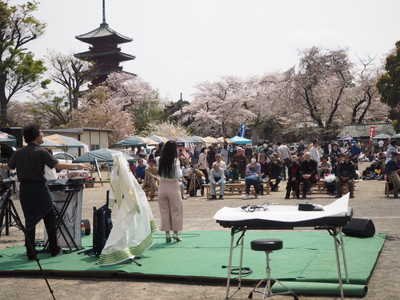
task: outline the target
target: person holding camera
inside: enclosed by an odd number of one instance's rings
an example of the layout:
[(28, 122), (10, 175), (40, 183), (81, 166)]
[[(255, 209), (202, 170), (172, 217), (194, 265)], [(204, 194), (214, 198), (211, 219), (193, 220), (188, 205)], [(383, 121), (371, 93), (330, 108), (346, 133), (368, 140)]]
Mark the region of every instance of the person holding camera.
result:
[[(53, 208), (53, 199), (49, 189), (46, 183), (46, 179), (44, 175), (44, 165), (48, 166), (51, 170), (52, 168), (63, 169), (71, 169), (75, 168), (90, 169), (90, 165), (71, 163), (61, 163), (45, 149), (40, 147), (43, 142), (43, 134), (40, 129), (39, 125), (32, 124), (24, 127), (22, 133), (27, 146), (18, 149), (9, 160), (8, 164), (0, 164), (1, 169), (7, 169), (9, 170), (16, 169), (18, 179), (20, 183), (20, 193), (19, 197), (25, 220), (25, 228), (27, 232), (25, 247), (26, 245), (28, 259), (32, 260), (36, 258), (36, 253), (33, 253), (35, 245), (35, 227), (38, 222), (43, 219), (49, 239), (49, 248), (51, 256), (56, 256), (62, 253), (62, 249), (58, 246), (56, 232), (56, 220)], [(34, 246), (31, 249), (30, 245)]]

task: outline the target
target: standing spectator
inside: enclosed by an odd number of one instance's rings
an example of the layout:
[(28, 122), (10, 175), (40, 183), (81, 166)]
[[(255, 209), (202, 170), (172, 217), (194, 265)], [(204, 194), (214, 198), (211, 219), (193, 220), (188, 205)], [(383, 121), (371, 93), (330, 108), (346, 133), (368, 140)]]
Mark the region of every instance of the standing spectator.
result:
[(237, 153), (237, 148), (235, 144), (231, 145), (230, 144), (228, 151), (228, 163), (231, 164), (233, 160), (233, 158)]
[(240, 147), (237, 148), (237, 153), (233, 158), (232, 162), (234, 163), (235, 161), (237, 164), (238, 168), (241, 178), (245, 178), (245, 172), (247, 164), (247, 160), (245, 155), (244, 154), (244, 150)]
[(397, 151), (391, 153), (391, 159), (386, 165), (386, 172), (388, 176), (388, 180), (393, 184), (393, 190), (394, 198), (399, 198), (398, 193), (398, 192), (400, 188), (400, 176), (399, 178), (400, 170), (399, 162), (398, 160), (399, 154)]
[(384, 141), (383, 140), (379, 140), (378, 143), (378, 145), (379, 151), (383, 150), (384, 145)]
[(215, 156), (216, 154), (215, 149), (213, 145), (212, 145), (208, 147), (207, 158), (208, 168), (211, 169), (212, 167), (213, 162), (215, 162)]
[(164, 142), (160, 142), (157, 147), (157, 149), (154, 154), (154, 158), (160, 157), (164, 146)]
[(187, 153), (191, 163), (193, 163), (194, 159), (194, 154), (192, 150), (190, 149), (186, 149), (186, 153)]
[(350, 193), (350, 198), (354, 198), (354, 181), (353, 183), (355, 176), (355, 166), (353, 162), (352, 161), (352, 157), (351, 153), (346, 153), (344, 157), (344, 161), (340, 162), (337, 169), (336, 180), (336, 197), (342, 197), (342, 188), (344, 184), (348, 184), (348, 189)]
[(224, 170), (221, 168), (219, 163), (214, 163), (212, 168), (210, 172), (210, 182), (211, 196), (210, 200), (216, 199), (216, 186), (220, 186), (220, 192), (219, 199), (223, 199), (225, 183), (225, 179)]
[(352, 141), (350, 145), (349, 150), (352, 156), (352, 160), (356, 167), (357, 170), (358, 168), (358, 158), (361, 152), (361, 148), (357, 145), (356, 141)]
[(300, 174), (300, 167), (297, 160), (297, 156), (292, 154), (291, 159), (291, 163), (288, 168), (288, 179), (286, 189), (286, 194), (285, 199), (289, 199), (290, 197), (290, 193), (292, 190), (295, 194), (296, 198), (300, 198), (299, 196)]
[(397, 147), (398, 143), (397, 140), (392, 140), (387, 148), (386, 155), (386, 159), (385, 164), (387, 164), (391, 159), (391, 154), (394, 152), (399, 152), (397, 151)]
[(222, 156), (222, 160), (226, 163), (228, 163), (228, 153), (229, 155), (227, 148), (228, 145), (226, 144), (224, 144), (222, 148), (220, 153)]
[(207, 155), (207, 148), (205, 147), (203, 147), (199, 156), (199, 162), (198, 160), (199, 169), (203, 174), (205, 178), (206, 183), (209, 183), (208, 172)]
[(338, 144), (335, 142), (334, 141), (331, 145), (331, 149), (329, 155), (332, 168), (332, 173), (335, 174), (336, 174), (337, 158), (340, 153), (341, 153)]
[(283, 171), (283, 179), (286, 180), (286, 168), (288, 168), (290, 164), (291, 158), (290, 160), (291, 156), (290, 150), (288, 146), (279, 141), (277, 143), (278, 149), (277, 147), (278, 156), (281, 160), (284, 166)]
[(53, 198), (46, 183), (46, 179), (44, 176), (44, 165), (50, 168), (63, 169), (68, 169), (77, 168), (90, 169), (90, 165), (71, 163), (61, 163), (45, 149), (40, 147), (43, 142), (43, 134), (37, 124), (30, 124), (23, 128), (22, 133), (27, 146), (18, 149), (12, 156), (7, 164), (1, 164), (0, 168), (9, 170), (16, 169), (18, 179), (20, 183), (20, 189), (19, 198), (25, 220), (26, 238), (25, 243), (28, 259), (32, 260), (36, 258), (35, 247), (35, 234), (36, 224), (43, 219), (48, 236), (50, 254), (54, 257), (62, 253), (62, 249), (58, 246), (56, 228), (56, 219), (53, 208)]
[(194, 156), (192, 162), (193, 166), (195, 164), (198, 164), (199, 156), (201, 152), (201, 144), (197, 144), (196, 148), (194, 150)]
[(253, 154), (253, 151), (251, 145), (247, 145), (245, 149), (245, 155), (247, 160), (250, 161), (251, 158)]
[(318, 140), (314, 140), (312, 146), (310, 150), (311, 154), (311, 159), (312, 159), (317, 162), (317, 165), (320, 161), (321, 154), (320, 151), (319, 146), (319, 142)]
[(268, 140), (265, 140), (263, 144), (263, 148), (260, 153), (260, 154), (264, 155), (267, 159), (267, 162), (271, 162), (271, 157), (275, 152), (272, 147), (271, 148)]
[(221, 169), (224, 171), (226, 171), (227, 167), (226, 163), (223, 161), (222, 156), (222, 155), (218, 153), (215, 155), (216, 161), (213, 163), (212, 167), (217, 163), (219, 164)]
[(306, 198), (306, 193), (310, 190), (312, 182), (312, 178), (317, 174), (317, 162), (311, 158), (311, 153), (309, 152), (305, 152), (304, 155), (304, 159), (301, 163), (300, 166), (300, 170), (301, 180), (303, 184), (302, 191), (302, 199)]
[(159, 162), (159, 173), (160, 179), (158, 200), (159, 204), (161, 219), (161, 223), (160, 230), (165, 231), (166, 235), (166, 242), (170, 244), (171, 240), (170, 231), (174, 232), (173, 238), (178, 242), (183, 241), (179, 235), (179, 231), (181, 231), (183, 227), (183, 205), (180, 193), (179, 181), (182, 176), (179, 159), (177, 157), (177, 146), (175, 141), (169, 141), (164, 145)]
[(150, 200), (153, 201), (155, 196), (155, 193), (158, 189), (159, 178), (158, 177), (158, 169), (156, 165), (156, 161), (154, 159), (150, 159), (152, 160), (149, 160), (149, 165), (145, 170), (145, 181), (143, 185), (149, 187), (150, 189)]
[(303, 153), (305, 152), (305, 148), (304, 141), (302, 140), (300, 140), (298, 146), (297, 144), (296, 151), (297, 155), (301, 154), (299, 153)]

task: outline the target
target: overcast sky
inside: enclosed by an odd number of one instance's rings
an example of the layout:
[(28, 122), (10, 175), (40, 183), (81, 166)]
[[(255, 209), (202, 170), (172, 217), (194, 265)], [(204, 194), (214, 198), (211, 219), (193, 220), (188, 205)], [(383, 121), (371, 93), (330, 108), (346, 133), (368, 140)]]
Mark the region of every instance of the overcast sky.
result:
[[(106, 0), (106, 20), (110, 27), (123, 35), (133, 38), (133, 42), (121, 45), (122, 51), (136, 56), (135, 60), (123, 64), (124, 70), (138, 74), (160, 92), (162, 97), (167, 97), (171, 100), (178, 100), (181, 91), (185, 100), (190, 100), (196, 84), (205, 81), (217, 81), (223, 76), (235, 75), (244, 78), (251, 76), (286, 70), (298, 62), (298, 50), (318, 46), (331, 49), (348, 48), (352, 60), (370, 55), (382, 61), (400, 38), (400, 0), (337, 0), (333, 1), (315, 0), (125, 0)], [(27, 45), (39, 57), (43, 57), (49, 49), (66, 54), (87, 51), (89, 45), (76, 40), (74, 36), (88, 32), (98, 27), (102, 21), (102, 0), (41, 0), (36, 17), (48, 24), (44, 35)], [(10, 0), (10, 4), (19, 4), (27, 1), (17, 0)]]

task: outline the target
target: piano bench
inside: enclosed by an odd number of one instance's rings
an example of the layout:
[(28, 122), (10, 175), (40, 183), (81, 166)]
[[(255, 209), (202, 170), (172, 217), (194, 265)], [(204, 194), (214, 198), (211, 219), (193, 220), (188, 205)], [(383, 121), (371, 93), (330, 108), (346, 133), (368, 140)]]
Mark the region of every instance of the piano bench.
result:
[(260, 239), (252, 241), (251, 242), (251, 249), (255, 251), (262, 251), (271, 252), (275, 250), (279, 250), (283, 248), (283, 244), (282, 240), (278, 239)]
[[(249, 294), (247, 298), (252, 299), (254, 293), (259, 293), (263, 295), (263, 299), (266, 297), (271, 297), (274, 295), (291, 295), (295, 300), (299, 300), (298, 299), (297, 295), (278, 280), (270, 277), (271, 273), (270, 262), (269, 254), (275, 250), (279, 250), (283, 248), (283, 244), (282, 240), (278, 239), (260, 239), (251, 241), (251, 249), (255, 251), (265, 251), (266, 255), (266, 273), (267, 277), (261, 280)], [(272, 293), (272, 285), (275, 283), (280, 284), (283, 288), (287, 290), (282, 292), (276, 293)], [(265, 288), (259, 288), (264, 284), (265, 284)]]

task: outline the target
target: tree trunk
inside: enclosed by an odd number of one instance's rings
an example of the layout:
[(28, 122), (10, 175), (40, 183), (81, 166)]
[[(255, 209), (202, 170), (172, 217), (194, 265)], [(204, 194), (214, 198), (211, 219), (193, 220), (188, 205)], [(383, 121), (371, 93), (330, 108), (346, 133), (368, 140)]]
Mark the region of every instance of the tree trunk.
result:
[(7, 111), (8, 99), (5, 92), (6, 89), (5, 82), (6, 81), (0, 80), (0, 124), (1, 128), (7, 127), (8, 123), (7, 116)]

